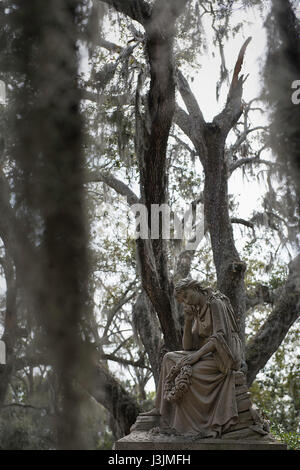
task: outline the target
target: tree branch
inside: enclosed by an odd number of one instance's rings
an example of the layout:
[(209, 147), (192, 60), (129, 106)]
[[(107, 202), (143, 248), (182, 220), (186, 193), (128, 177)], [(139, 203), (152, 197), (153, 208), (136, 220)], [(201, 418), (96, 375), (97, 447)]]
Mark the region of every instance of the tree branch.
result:
[(2, 408), (17, 407), (25, 409), (30, 409), (39, 410), (44, 410), (49, 411), (49, 408), (47, 407), (39, 407), (27, 404), (15, 403), (10, 403), (8, 404), (4, 404), (2, 407)]
[(239, 88), (240, 84), (240, 80), (239, 75), (241, 71), (242, 66), (244, 59), (245, 53), (248, 45), (252, 39), (252, 37), (249, 37), (245, 42), (242, 47), (239, 54), (234, 70), (233, 76), (228, 96), (228, 100), (232, 99), (235, 93), (237, 88)]
[(92, 372), (92, 377), (85, 380), (80, 385), (87, 390), (92, 396), (110, 412), (117, 425), (117, 437), (119, 438), (130, 433), (130, 427), (135, 422), (136, 418), (140, 411), (140, 407), (134, 397), (129, 393), (125, 389), (118, 380), (116, 380), (108, 370), (104, 367), (96, 365)]
[(192, 141), (193, 141), (192, 132), (192, 121), (190, 116), (181, 108), (176, 104), (175, 109), (174, 117), (173, 119), (175, 123), (186, 135)]
[(204, 118), (197, 101), (187, 81), (180, 70), (177, 68), (177, 85), (183, 100), (190, 116), (194, 122), (196, 121), (201, 130), (206, 124)]
[(91, 79), (94, 83), (97, 90), (104, 90), (106, 86), (113, 78), (117, 69), (119, 62), (127, 58), (131, 55), (135, 48), (136, 44), (130, 45), (120, 50), (120, 53), (115, 62), (111, 63), (107, 63), (103, 66), (101, 70), (98, 71), (92, 70), (91, 75)]
[(140, 202), (139, 198), (136, 195), (127, 185), (109, 173), (105, 172), (97, 171), (88, 172), (85, 178), (85, 183), (91, 183), (102, 182), (106, 184), (113, 189), (119, 194), (123, 196), (127, 197), (127, 203), (131, 206)]
[(258, 284), (255, 288), (253, 292), (247, 293), (246, 298), (246, 310), (253, 308), (258, 305), (267, 304), (274, 304), (279, 298), (283, 291), (283, 287), (279, 287), (275, 289), (272, 289), (268, 286), (262, 284)]
[[(257, 126), (253, 128), (246, 128), (242, 134), (238, 137), (236, 141), (228, 150), (228, 152), (232, 155), (236, 152), (241, 145), (246, 139), (249, 134), (258, 130), (265, 130), (268, 128), (265, 126)], [(266, 148), (266, 147), (267, 146), (263, 147)]]
[(252, 222), (248, 221), (244, 220), (246, 219), (232, 217), (230, 220), (231, 220), (231, 223), (246, 225), (244, 226), (251, 228), (253, 231), (254, 227), (254, 224)]
[(111, 309), (107, 314), (107, 320), (102, 337), (103, 339), (106, 338), (108, 332), (111, 324), (116, 314), (123, 306), (124, 305), (134, 298), (136, 294), (136, 290), (128, 296), (127, 295), (129, 291), (133, 286), (133, 284), (129, 284), (131, 285), (126, 290), (124, 294), (118, 301)]
[(124, 357), (119, 357), (113, 354), (104, 354), (102, 357), (102, 359), (111, 361), (116, 362), (123, 365), (130, 365), (134, 367), (140, 367), (145, 368), (149, 370), (151, 370), (145, 363), (144, 358), (141, 358), (136, 361), (131, 360), (123, 358)]
[(117, 44), (114, 43), (106, 40), (105, 38), (101, 37), (100, 37), (97, 43), (97, 45), (101, 47), (106, 49), (111, 52), (115, 52), (120, 53), (122, 49), (122, 47)]
[(235, 124), (236, 124), (242, 113), (242, 95), (244, 79), (243, 75), (239, 77), (247, 47), (252, 38), (248, 38), (243, 45), (240, 51), (235, 67), (231, 84), (227, 98), (226, 104), (223, 110), (213, 119), (213, 123), (217, 125), (223, 132), (225, 137)]
[(132, 318), (135, 335), (142, 343), (146, 350), (154, 377), (155, 383), (158, 384), (160, 367), (161, 337), (161, 332), (156, 313), (144, 289), (138, 296), (132, 310)]
[(256, 157), (249, 157), (240, 159), (230, 165), (229, 169), (229, 173), (230, 175), (237, 169), (247, 164), (264, 164), (271, 167), (272, 166), (275, 164), (267, 160), (260, 159), (259, 156), (254, 156)]
[(197, 154), (195, 150), (190, 147), (187, 143), (180, 139), (177, 135), (174, 134), (170, 134), (170, 137), (172, 137), (176, 140), (178, 144), (185, 148), (191, 155), (191, 157), (193, 157), (197, 156)]
[(101, 93), (87, 90), (84, 88), (81, 90), (82, 98), (80, 99), (90, 101), (96, 103), (100, 106), (106, 104), (110, 106), (114, 106), (133, 105), (134, 103), (134, 96), (127, 94), (123, 94), (117, 95)]

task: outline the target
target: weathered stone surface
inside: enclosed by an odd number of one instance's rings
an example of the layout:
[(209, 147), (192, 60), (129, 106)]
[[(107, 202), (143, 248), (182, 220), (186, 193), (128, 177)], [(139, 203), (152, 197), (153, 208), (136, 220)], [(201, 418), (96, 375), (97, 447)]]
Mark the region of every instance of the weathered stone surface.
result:
[(252, 405), (251, 400), (249, 397), (246, 397), (242, 399), (237, 401), (237, 408), (239, 413), (245, 411), (249, 410), (250, 409)]
[[(237, 424), (230, 427), (230, 431), (227, 432), (230, 432), (246, 428), (254, 424), (253, 423), (253, 422), (250, 418), (249, 421), (242, 422), (238, 422)], [(225, 431), (224, 435), (226, 433)]]
[[(250, 427), (244, 427), (246, 428), (235, 430), (231, 430), (227, 433), (222, 434), (222, 439), (231, 439), (229, 440), (236, 439), (240, 440), (247, 439), (252, 439), (261, 441), (261, 439), (257, 432), (256, 432)], [(267, 438), (268, 441), (270, 441), (270, 438)]]
[(248, 387), (245, 385), (239, 385), (241, 386), (236, 386), (235, 391), (235, 395), (238, 396), (243, 394), (247, 392), (248, 392)]
[(241, 423), (252, 421), (250, 422), (254, 421), (253, 420), (251, 412), (249, 410), (239, 413), (238, 418), (238, 422)]
[(244, 373), (239, 371), (237, 372), (235, 372), (235, 382), (236, 386), (242, 385), (246, 385), (246, 377)]
[(260, 436), (252, 431), (247, 429), (242, 438), (241, 432), (239, 440), (223, 436), (221, 439), (206, 438), (202, 439), (195, 439), (191, 436), (183, 436), (156, 434), (149, 432), (135, 431), (116, 442), (114, 446), (114, 450), (286, 450), (286, 446), (274, 440), (270, 440), (270, 437)]
[(160, 422), (160, 417), (158, 414), (157, 416), (151, 415), (145, 415), (139, 414), (135, 422), (130, 429), (131, 433), (133, 431), (147, 431), (151, 429), (156, 426), (159, 426)]

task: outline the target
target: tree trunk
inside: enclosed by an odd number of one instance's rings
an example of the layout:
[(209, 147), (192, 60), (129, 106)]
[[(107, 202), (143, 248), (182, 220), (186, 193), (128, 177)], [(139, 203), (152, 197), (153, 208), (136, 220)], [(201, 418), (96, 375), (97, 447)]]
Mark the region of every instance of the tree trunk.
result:
[[(150, 19), (145, 23), (146, 37), (146, 52), (150, 68), (150, 87), (148, 95), (146, 116), (142, 115), (138, 106), (136, 108), (136, 149), (139, 160), (141, 197), (141, 202), (145, 204), (148, 211), (148, 219), (149, 233), (151, 237), (151, 213), (153, 204), (159, 205), (167, 203), (167, 145), (175, 108), (175, 89), (173, 47), (176, 20), (187, 2), (175, 2), (157, 0), (153, 6)], [(160, 225), (158, 239), (137, 240), (137, 245), (142, 285), (158, 315), (167, 349), (172, 350), (177, 349), (181, 345), (180, 328), (176, 321), (175, 308), (172, 296), (173, 287), (169, 280), (166, 242), (162, 235), (162, 228)], [(136, 93), (138, 98), (139, 88)]]
[(77, 54), (78, 28), (80, 1), (54, 0), (45, 4), (35, 0), (28, 5), (18, 0), (17, 7), (10, 14), (11, 23), (16, 32), (14, 48), (17, 52), (14, 58), (17, 77), (24, 82), (15, 95), (15, 137), (16, 143), (13, 153), (14, 162), (16, 166), (16, 197), (31, 240), (38, 249), (18, 258), (19, 280), (24, 287), (39, 324), (43, 327), (50, 360), (59, 377), (62, 405), (57, 421), (58, 442), (61, 449), (79, 449), (85, 447), (84, 433), (81, 424), (80, 406), (82, 398), (73, 382), (73, 376), (80, 375), (81, 368), (89, 368), (89, 362), (82, 363), (80, 325), (87, 299), (87, 281), (88, 277), (86, 225), (83, 194), (82, 121), (79, 110), (81, 98), (77, 84), (78, 62)]
[(133, 308), (133, 322), (138, 338), (141, 342), (147, 353), (152, 370), (156, 386), (157, 385), (160, 371), (160, 360), (162, 344), (161, 337), (161, 333), (155, 310), (154, 309), (145, 292), (144, 292), (139, 295)]
[(228, 176), (227, 163), (225, 159), (225, 141), (224, 136), (218, 127), (213, 125), (206, 128), (205, 137), (207, 152), (207, 156), (204, 169), (205, 173), (204, 198), (205, 217), (210, 236), (213, 254), (214, 263), (216, 268), (218, 288), (226, 295), (228, 296), (237, 315), (241, 332), (241, 338), (244, 344), (245, 324), (245, 295), (244, 274), (246, 266), (240, 259), (234, 243), (232, 226), (229, 214), (228, 201)]

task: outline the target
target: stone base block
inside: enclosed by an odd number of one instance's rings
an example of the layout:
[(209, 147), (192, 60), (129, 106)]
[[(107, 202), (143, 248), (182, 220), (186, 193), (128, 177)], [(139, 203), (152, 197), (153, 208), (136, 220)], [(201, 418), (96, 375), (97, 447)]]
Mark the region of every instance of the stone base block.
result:
[(144, 431), (134, 431), (127, 436), (117, 441), (114, 446), (114, 450), (166, 450), (170, 451), (179, 450), (261, 450), (286, 450), (286, 445), (270, 439), (270, 437), (256, 437), (250, 436), (240, 439), (208, 438), (194, 439), (190, 437), (158, 434), (154, 435), (150, 432)]

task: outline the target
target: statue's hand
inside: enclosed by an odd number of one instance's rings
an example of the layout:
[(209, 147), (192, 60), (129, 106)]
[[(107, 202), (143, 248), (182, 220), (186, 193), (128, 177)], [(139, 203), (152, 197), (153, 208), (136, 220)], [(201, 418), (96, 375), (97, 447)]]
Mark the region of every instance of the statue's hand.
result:
[(184, 308), (184, 314), (187, 319), (191, 320), (197, 315), (197, 311), (195, 307), (191, 305), (185, 305)]
[(180, 368), (186, 365), (192, 365), (196, 363), (200, 359), (201, 355), (202, 354), (198, 352), (200, 351), (195, 351), (195, 352), (190, 354), (186, 356), (177, 363), (177, 367)]
[(198, 350), (192, 353), (187, 355), (177, 363), (177, 367), (182, 367), (185, 365), (192, 365), (199, 361), (202, 357), (209, 353), (213, 352), (215, 348), (214, 344), (212, 341), (208, 341), (207, 343)]

